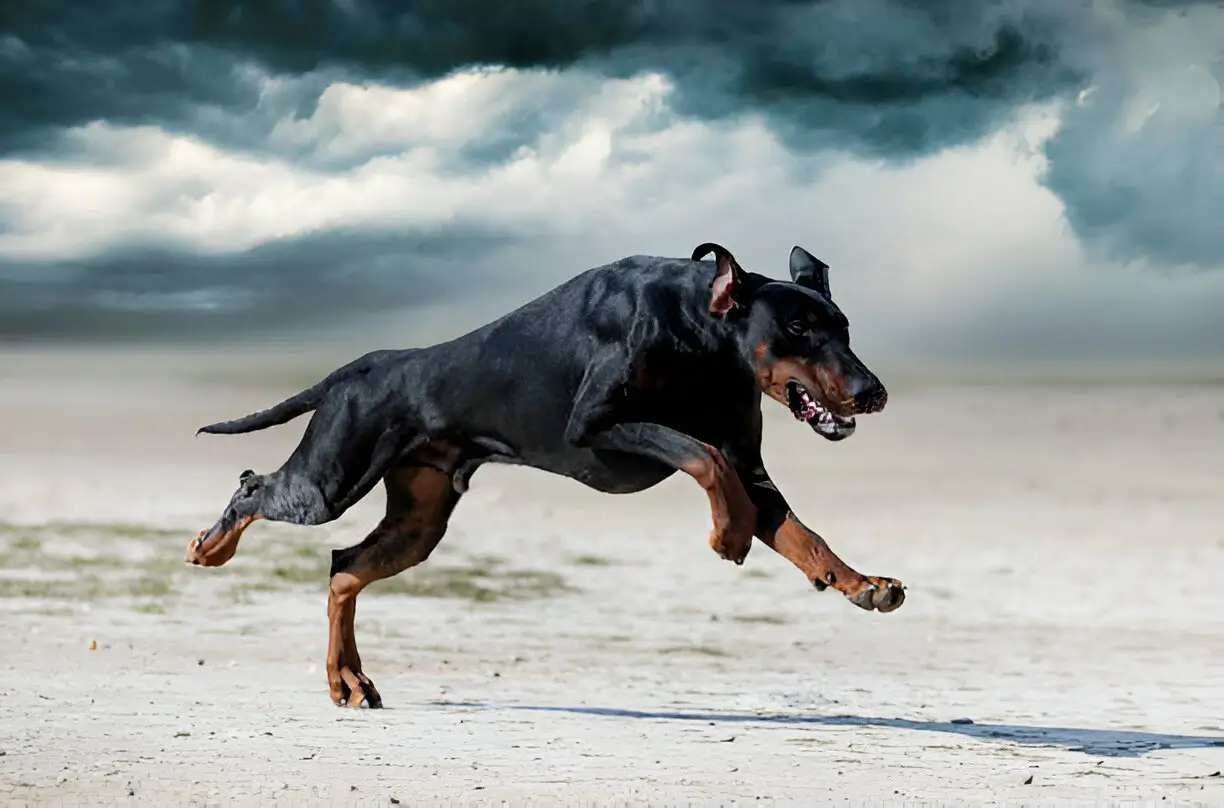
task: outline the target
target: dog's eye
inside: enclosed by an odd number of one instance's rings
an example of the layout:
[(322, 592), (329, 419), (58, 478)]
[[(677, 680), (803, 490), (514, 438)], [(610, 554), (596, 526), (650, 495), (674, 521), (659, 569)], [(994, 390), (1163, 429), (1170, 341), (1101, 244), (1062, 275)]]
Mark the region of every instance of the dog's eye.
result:
[(793, 319), (787, 323), (786, 328), (787, 332), (795, 336), (802, 336), (809, 332), (809, 325), (806, 321), (799, 319)]

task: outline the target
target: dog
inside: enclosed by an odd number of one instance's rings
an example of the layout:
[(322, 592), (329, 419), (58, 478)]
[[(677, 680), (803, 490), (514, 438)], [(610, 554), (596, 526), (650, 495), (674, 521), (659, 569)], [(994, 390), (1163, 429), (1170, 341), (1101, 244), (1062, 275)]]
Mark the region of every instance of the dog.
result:
[(247, 471), (218, 521), (188, 544), (186, 562), (219, 567), (233, 557), (243, 531), (259, 518), (310, 526), (334, 521), (382, 480), (386, 493), (385, 516), (360, 544), (332, 552), (328, 606), (329, 636), (326, 670), (331, 699), (338, 705), (379, 708), (383, 700), (359, 662), (354, 625), (356, 596), (368, 585), (424, 562), (444, 536), (449, 519), (478, 467), (488, 463), (523, 465), (569, 477), (602, 492), (625, 494), (646, 490), (679, 471), (693, 478), (708, 496), (713, 525), (708, 544), (723, 558), (742, 565), (755, 537), (798, 567), (817, 590), (833, 587), (862, 609), (889, 613), (903, 604), (906, 589), (896, 579), (859, 574), (798, 519), (763, 467), (761, 397), (774, 399), (826, 440), (841, 441), (854, 433), (857, 415), (880, 412), (888, 401), (885, 386), (850, 350), (848, 320), (831, 298), (827, 265), (797, 245), (791, 252), (789, 283), (746, 271), (721, 244), (697, 246), (689, 260), (638, 255), (588, 270), (507, 315), (456, 339), (425, 348), (374, 351), (331, 373), (323, 381), (264, 411), (203, 427), (196, 433), (235, 434), (265, 429), (314, 411), (299, 445), (279, 470), (265, 475)]

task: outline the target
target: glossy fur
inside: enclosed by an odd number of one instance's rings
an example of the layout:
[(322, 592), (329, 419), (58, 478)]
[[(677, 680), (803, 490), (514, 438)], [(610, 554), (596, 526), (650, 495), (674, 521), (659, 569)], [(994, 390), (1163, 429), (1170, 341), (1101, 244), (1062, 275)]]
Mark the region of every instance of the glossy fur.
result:
[(361, 670), (352, 628), (352, 603), (363, 586), (423, 561), (445, 532), (446, 522), (474, 472), (486, 462), (525, 465), (572, 478), (600, 491), (621, 494), (645, 490), (680, 470), (692, 476), (709, 496), (714, 525), (710, 545), (726, 558), (742, 564), (754, 535), (793, 561), (818, 587), (835, 586), (863, 608), (891, 611), (905, 598), (899, 582), (862, 576), (842, 563), (819, 537), (800, 524), (764, 469), (760, 454), (762, 394), (787, 404), (787, 381), (798, 380), (838, 421), (833, 441), (853, 431), (852, 415), (884, 408), (885, 388), (849, 349), (848, 323), (829, 295), (826, 266), (798, 247), (791, 253), (791, 282), (745, 272), (724, 248), (708, 243), (694, 251), (694, 259), (713, 251), (715, 262), (635, 255), (585, 272), (505, 316), (454, 340), (422, 349), (374, 351), (335, 371), (318, 384), (268, 410), (201, 429), (208, 434), (243, 433), (281, 424), (312, 410), (314, 414), (298, 447), (280, 469), (266, 476), (244, 471), (238, 490), (216, 524), (188, 546), (188, 561), (213, 567), (232, 558), (243, 528), (260, 518), (310, 525), (334, 521), (382, 480), (388, 495), (387, 517), (361, 545), (333, 553), (328, 679), (334, 701), (379, 706), (381, 699)]

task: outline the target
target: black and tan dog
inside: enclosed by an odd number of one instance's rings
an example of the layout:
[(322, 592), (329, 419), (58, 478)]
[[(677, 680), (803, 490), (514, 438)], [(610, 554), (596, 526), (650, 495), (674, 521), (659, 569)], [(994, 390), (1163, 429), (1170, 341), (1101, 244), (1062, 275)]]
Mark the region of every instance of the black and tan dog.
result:
[(791, 283), (744, 271), (723, 246), (703, 243), (688, 260), (635, 255), (585, 272), (515, 311), (460, 338), (427, 348), (373, 352), (335, 371), (320, 383), (263, 412), (205, 427), (202, 433), (233, 434), (263, 429), (315, 411), (299, 445), (280, 469), (267, 475), (243, 472), (238, 489), (217, 523), (187, 546), (189, 563), (220, 566), (233, 557), (243, 530), (259, 518), (312, 526), (335, 520), (382, 480), (387, 494), (385, 518), (359, 545), (333, 552), (328, 610), (330, 632), (326, 668), (332, 700), (341, 705), (379, 707), (382, 699), (362, 670), (354, 633), (355, 598), (365, 586), (423, 562), (443, 537), (448, 520), (475, 470), (485, 462), (525, 465), (569, 477), (606, 493), (630, 493), (650, 488), (679, 470), (691, 476), (708, 494), (713, 521), (709, 544), (722, 557), (743, 564), (754, 536), (797, 566), (819, 591), (832, 586), (865, 610), (891, 611), (903, 604), (904, 588), (894, 579), (861, 575), (838, 558), (823, 539), (800, 522), (766, 473), (761, 456), (763, 394), (783, 404), (827, 440), (842, 440), (855, 430), (855, 415), (880, 411), (886, 403), (886, 389), (848, 348), (848, 320), (830, 298), (826, 265), (796, 246), (790, 256)]

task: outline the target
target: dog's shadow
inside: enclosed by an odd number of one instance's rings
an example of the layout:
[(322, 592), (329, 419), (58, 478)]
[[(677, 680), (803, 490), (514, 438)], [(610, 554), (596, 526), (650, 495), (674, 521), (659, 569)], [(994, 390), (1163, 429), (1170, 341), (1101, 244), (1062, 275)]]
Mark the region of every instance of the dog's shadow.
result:
[(1057, 747), (1098, 757), (1137, 757), (1159, 750), (1214, 748), (1224, 749), (1224, 736), (1194, 736), (1123, 730), (1107, 730), (1086, 728), (926, 721), (841, 715), (833, 716), (798, 714), (756, 714), (746, 713), (653, 711), (577, 706), (553, 706), (434, 701), (432, 705), (477, 710), (543, 711), (614, 718), (683, 721), (732, 724), (745, 723), (796, 726), (829, 726), (874, 727), (949, 733), (971, 738), (1050, 747)]

